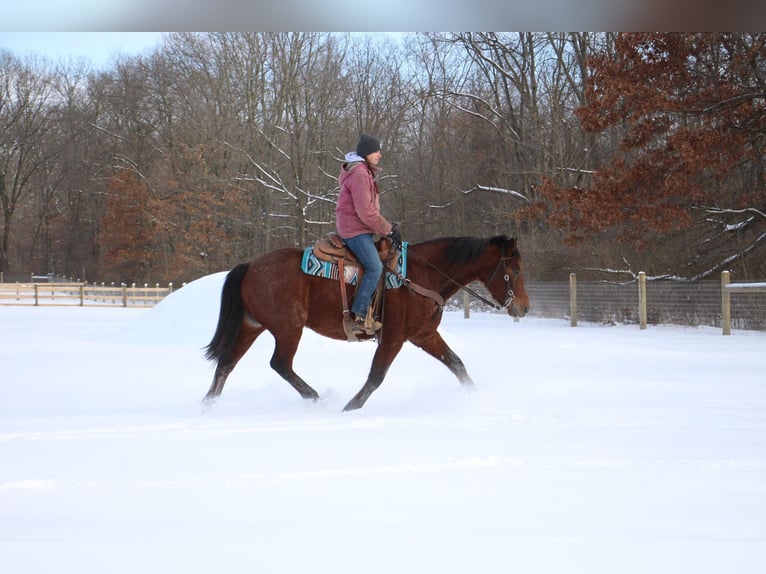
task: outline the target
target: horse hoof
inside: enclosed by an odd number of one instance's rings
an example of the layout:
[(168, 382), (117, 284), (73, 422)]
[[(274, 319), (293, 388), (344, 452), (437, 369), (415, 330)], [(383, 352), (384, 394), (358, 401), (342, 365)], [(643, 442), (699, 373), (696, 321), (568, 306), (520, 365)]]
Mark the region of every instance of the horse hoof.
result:
[(201, 408), (203, 413), (211, 410), (215, 404), (217, 397), (209, 396), (205, 396), (201, 402)]
[(361, 409), (361, 405), (360, 405), (356, 403), (352, 400), (343, 408), (343, 412), (349, 412), (355, 410)]

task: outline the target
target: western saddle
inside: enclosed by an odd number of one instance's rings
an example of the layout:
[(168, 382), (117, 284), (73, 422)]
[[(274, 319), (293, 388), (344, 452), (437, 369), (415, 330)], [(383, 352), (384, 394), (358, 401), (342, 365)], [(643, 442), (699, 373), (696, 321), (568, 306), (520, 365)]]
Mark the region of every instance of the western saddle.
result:
[[(337, 233), (331, 232), (324, 238), (317, 239), (313, 246), (313, 252), (317, 259), (337, 264), (343, 311), (343, 328), (349, 341), (356, 341), (360, 340), (357, 335), (352, 329), (353, 324), (347, 298), (345, 270), (347, 266), (357, 267), (357, 285), (360, 284), (365, 269)], [(374, 318), (381, 315), (382, 309), (382, 292), (385, 274), (383, 274), (364, 322), (364, 327), (367, 338), (374, 336), (382, 324)], [(396, 271), (396, 251), (390, 238), (384, 237), (376, 243), (381, 260), (390, 271)]]

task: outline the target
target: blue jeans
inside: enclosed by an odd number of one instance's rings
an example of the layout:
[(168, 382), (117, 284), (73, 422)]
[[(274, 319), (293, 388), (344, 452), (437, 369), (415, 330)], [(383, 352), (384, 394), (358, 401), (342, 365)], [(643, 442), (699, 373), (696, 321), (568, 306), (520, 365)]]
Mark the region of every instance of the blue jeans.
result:
[(371, 234), (362, 234), (354, 237), (345, 239), (346, 244), (356, 257), (364, 268), (364, 275), (361, 282), (357, 287), (351, 310), (356, 316), (365, 317), (383, 270), (383, 266)]

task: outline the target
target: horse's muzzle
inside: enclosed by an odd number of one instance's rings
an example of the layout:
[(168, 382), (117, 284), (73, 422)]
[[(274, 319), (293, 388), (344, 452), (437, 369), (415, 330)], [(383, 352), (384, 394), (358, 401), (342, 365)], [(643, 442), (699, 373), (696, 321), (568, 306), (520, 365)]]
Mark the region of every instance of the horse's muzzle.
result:
[(529, 304), (518, 304), (514, 301), (511, 305), (508, 310), (509, 315), (514, 316), (512, 317), (518, 318), (526, 316), (529, 310)]

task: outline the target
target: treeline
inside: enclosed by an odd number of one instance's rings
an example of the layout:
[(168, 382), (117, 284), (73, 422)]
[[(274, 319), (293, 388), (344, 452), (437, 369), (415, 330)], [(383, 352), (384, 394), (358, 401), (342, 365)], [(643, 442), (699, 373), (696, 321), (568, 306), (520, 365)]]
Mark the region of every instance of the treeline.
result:
[(560, 279), (571, 271), (628, 279), (641, 269), (653, 276), (704, 277), (725, 265), (753, 278), (765, 273), (762, 241), (766, 231), (763, 159), (765, 59), (763, 34), (453, 33), (402, 36), (310, 33), (172, 33), (149, 55), (117, 58), (106, 70), (95, 71), (83, 62), (55, 62), (0, 52), (0, 268), (5, 274), (54, 273), (95, 281), (188, 281), (282, 246), (302, 246), (333, 229), (339, 162), (364, 130), (383, 141), (382, 209), (390, 219), (402, 222), (406, 240), (415, 241), (446, 235), (518, 235), (528, 273), (537, 279)]

